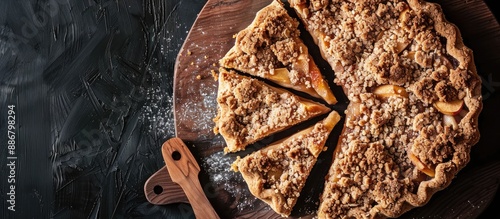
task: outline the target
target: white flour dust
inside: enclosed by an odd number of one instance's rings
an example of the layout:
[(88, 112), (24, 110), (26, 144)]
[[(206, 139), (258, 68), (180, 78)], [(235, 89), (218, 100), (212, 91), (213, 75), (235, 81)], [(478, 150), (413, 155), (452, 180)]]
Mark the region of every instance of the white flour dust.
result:
[(212, 131), (215, 124), (213, 120), (217, 113), (217, 102), (216, 98), (217, 88), (217, 84), (204, 84), (192, 86), (188, 88), (188, 94), (199, 98), (188, 99), (190, 100), (181, 103), (182, 110), (177, 112), (178, 114), (178, 122), (183, 122), (183, 120), (189, 120), (193, 121), (193, 125), (186, 128), (190, 128), (192, 133), (197, 133), (198, 139), (203, 140), (211, 140), (214, 136), (213, 131)]
[(166, 79), (162, 78), (165, 77), (165, 73), (159, 72), (151, 72), (152, 79), (153, 85), (147, 92), (145, 98), (145, 102), (143, 108), (143, 119), (148, 126), (149, 131), (158, 136), (166, 137), (166, 138), (175, 136), (174, 118), (173, 111), (173, 100), (172, 93), (165, 90), (169, 88), (162, 88), (158, 82)]
[(246, 184), (243, 179), (240, 173), (235, 172), (231, 170), (231, 165), (235, 159), (225, 154), (221, 151), (213, 154), (203, 159), (202, 165), (209, 175), (210, 181), (213, 183), (216, 190), (223, 190), (230, 194), (232, 199), (229, 204), (231, 208), (236, 208), (240, 212), (253, 208), (257, 200), (249, 191)]

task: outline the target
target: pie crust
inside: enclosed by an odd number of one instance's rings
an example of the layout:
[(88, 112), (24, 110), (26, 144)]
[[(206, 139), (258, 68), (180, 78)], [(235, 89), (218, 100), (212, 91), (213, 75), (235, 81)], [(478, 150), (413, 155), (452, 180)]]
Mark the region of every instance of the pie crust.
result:
[(232, 165), (233, 170), (240, 171), (252, 194), (266, 203), (276, 212), (285, 217), (289, 216), (294, 206), (319, 155), (324, 149), (325, 143), (334, 127), (340, 119), (340, 115), (336, 111), (332, 111), (324, 120), (283, 140), (276, 142), (241, 159), (239, 157)]
[(295, 19), (290, 17), (280, 1), (276, 0), (257, 13), (255, 18), (251, 24), (246, 28), (237, 33), (235, 44), (220, 61), (220, 65), (226, 68), (233, 69), (270, 80), (281, 86), (299, 91), (304, 92), (314, 97), (323, 99), (329, 104), (335, 104), (337, 101), (328, 84), (325, 80), (300, 37), (300, 32), (298, 29), (299, 22)]
[(319, 103), (305, 99), (283, 89), (274, 87), (256, 79), (238, 74), (232, 70), (228, 71), (221, 67), (218, 79), (219, 83), (217, 99), (218, 105), (218, 114), (214, 120), (215, 124), (214, 132), (223, 136), (226, 142), (225, 152), (236, 152), (245, 149), (246, 146), (264, 138), (272, 134), (283, 130), (314, 117), (330, 112), (329, 108)]
[(318, 212), (318, 218), (373, 218), (396, 217), (413, 208), (427, 203), (433, 194), (447, 187), (456, 174), (469, 162), (470, 149), (479, 140), (478, 117), (482, 107), (481, 83), (474, 64), (472, 51), (464, 45), (458, 28), (446, 20), (439, 5), (417, 0), (364, 0), (356, 1), (334, 0), (291, 0), (290, 5), (294, 8), (321, 51), (323, 58), (328, 61), (335, 73), (335, 83), (341, 86), (350, 102), (346, 112), (346, 119), (325, 184)]

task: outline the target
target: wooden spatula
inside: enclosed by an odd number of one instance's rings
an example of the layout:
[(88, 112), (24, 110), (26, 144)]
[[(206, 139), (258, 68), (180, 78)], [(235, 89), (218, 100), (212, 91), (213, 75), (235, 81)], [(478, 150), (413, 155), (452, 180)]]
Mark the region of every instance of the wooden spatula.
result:
[(163, 205), (175, 203), (189, 203), (189, 202), (181, 186), (177, 183), (173, 182), (166, 166), (164, 166), (155, 173), (149, 177), (144, 186), (144, 192), (147, 200), (151, 203), (157, 205)]
[[(207, 0), (205, 5), (200, 12), (180, 50), (176, 59), (174, 71), (174, 96), (175, 136), (194, 142), (199, 141), (201, 136), (214, 136), (212, 129), (204, 129), (198, 124), (201, 122), (205, 123), (213, 118), (201, 117), (195, 120), (192, 116), (193, 112), (187, 112), (192, 101), (197, 101), (206, 98), (197, 92), (193, 93), (189, 93), (186, 87), (195, 85), (200, 86), (209, 93), (217, 94), (217, 82), (210, 77), (199, 79), (192, 72), (208, 72), (219, 69), (213, 66), (213, 63), (218, 63), (218, 59), (228, 51), (233, 46), (234, 42), (233, 35), (250, 24), (254, 17), (256, 12), (273, 1), (271, 0), (235, 1), (215, 0)], [(144, 192), (147, 199), (151, 204), (162, 205), (181, 202), (188, 203), (188, 199), (179, 185), (171, 181), (167, 168), (163, 167), (151, 176), (146, 182), (144, 186)], [(240, 11), (244, 8), (245, 13), (234, 15), (228, 21), (227, 16), (213, 16), (221, 14), (221, 11), (232, 11), (236, 10)], [(196, 112), (207, 112), (214, 109), (213, 105), (206, 105), (202, 104)], [(198, 45), (205, 45), (207, 41), (212, 45), (218, 45), (208, 48)], [(205, 54), (199, 61), (196, 54)], [(196, 61), (196, 65), (190, 65), (192, 61)], [(212, 34), (206, 36), (205, 32), (211, 32)], [(189, 51), (195, 55), (186, 55)]]
[(200, 184), (198, 177), (200, 170), (200, 168), (196, 160), (187, 147), (180, 138), (172, 138), (164, 143), (162, 146), (162, 154), (172, 181), (180, 185), (181, 186), (191, 205), (195, 214), (196, 218), (200, 219), (205, 218), (214, 219), (219, 218), (206, 196)]

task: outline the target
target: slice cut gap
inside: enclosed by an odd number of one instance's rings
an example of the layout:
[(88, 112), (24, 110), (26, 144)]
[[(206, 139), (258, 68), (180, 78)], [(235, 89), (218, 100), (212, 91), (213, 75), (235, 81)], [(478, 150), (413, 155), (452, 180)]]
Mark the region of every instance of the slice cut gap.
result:
[(319, 155), (323, 150), (331, 131), (340, 120), (340, 116), (336, 111), (332, 111), (326, 118), (318, 123), (280, 141), (274, 143), (243, 158), (238, 158), (232, 165), (233, 170), (241, 173), (252, 194), (266, 203), (276, 212), (283, 216), (289, 216), (293, 209), (311, 171), (316, 162)]
[[(338, 103), (328, 84), (323, 77), (309, 53), (307, 47), (300, 37), (300, 31), (298, 30), (299, 22), (288, 14), (281, 1), (276, 0), (262, 9), (257, 13), (255, 18), (249, 26), (237, 33), (235, 44), (220, 61), (220, 65), (225, 68), (234, 69), (256, 76), (268, 79), (282, 86), (302, 92), (317, 98), (321, 98), (329, 104), (333, 104)], [(288, 79), (284, 78), (286, 71), (281, 71), (284, 66), (288, 71)], [(280, 69), (278, 76), (273, 75), (276, 71), (276, 69)]]
[(331, 110), (324, 105), (310, 100), (305, 99), (286, 90), (274, 87), (256, 79), (240, 75), (233, 71), (227, 71), (221, 67), (219, 74), (219, 86), (217, 98), (218, 104), (218, 110), (216, 118), (214, 119), (215, 125), (214, 132), (223, 136), (226, 142), (225, 152), (236, 152), (244, 149), (249, 145), (275, 133), (289, 128), (317, 116), (327, 113)]

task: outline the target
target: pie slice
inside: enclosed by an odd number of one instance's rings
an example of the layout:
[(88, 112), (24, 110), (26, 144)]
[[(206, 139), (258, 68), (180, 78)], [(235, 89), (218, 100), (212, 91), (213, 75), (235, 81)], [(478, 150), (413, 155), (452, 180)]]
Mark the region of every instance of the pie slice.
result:
[(259, 11), (254, 20), (249, 26), (237, 34), (235, 44), (220, 61), (220, 65), (227, 68), (233, 69), (270, 80), (281, 86), (304, 92), (314, 97), (321, 98), (325, 100), (328, 104), (335, 104), (337, 101), (330, 88), (309, 53), (307, 48), (299, 37), (300, 33), (298, 29), (299, 22), (290, 17), (280, 1), (276, 0), (269, 5)]
[(324, 114), (330, 111), (328, 107), (316, 102), (304, 99), (286, 90), (274, 87), (256, 79), (240, 75), (232, 71), (227, 71), (221, 67), (218, 79), (219, 83), (217, 100), (218, 104), (218, 113), (215, 119), (215, 124), (214, 133), (219, 133), (224, 137), (227, 146), (224, 152), (234, 152), (242, 150), (248, 145), (262, 139), (267, 136), (290, 127), (319, 115)]
[(311, 170), (316, 162), (319, 155), (323, 150), (327, 139), (331, 131), (341, 118), (336, 111), (332, 111), (327, 118), (316, 124), (285, 139), (272, 144), (241, 159), (239, 157), (232, 165), (233, 170), (241, 172), (242, 175), (248, 186), (251, 193), (255, 196), (271, 206), (274, 211), (283, 216), (289, 216), (305, 184)]
[(290, 4), (294, 8), (320, 49), (323, 58), (327, 60), (335, 72), (335, 83), (342, 86), (350, 102), (346, 112), (346, 121), (338, 143), (325, 185), (318, 212), (318, 218), (373, 218), (396, 217), (413, 208), (426, 204), (432, 195), (448, 186), (457, 173), (469, 162), (470, 149), (479, 140), (478, 117), (482, 107), (481, 82), (475, 68), (472, 51), (464, 45), (458, 28), (446, 20), (439, 5), (419, 0), (370, 0), (356, 1), (334, 0), (291, 0)]

